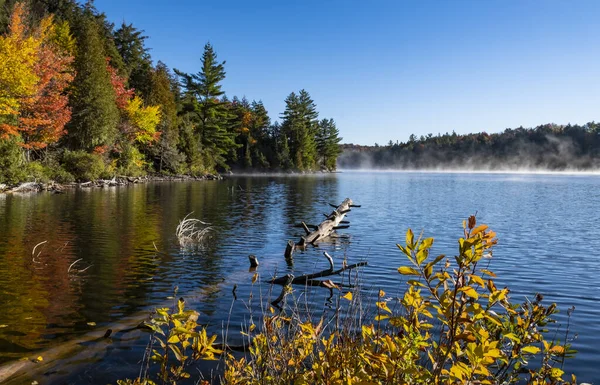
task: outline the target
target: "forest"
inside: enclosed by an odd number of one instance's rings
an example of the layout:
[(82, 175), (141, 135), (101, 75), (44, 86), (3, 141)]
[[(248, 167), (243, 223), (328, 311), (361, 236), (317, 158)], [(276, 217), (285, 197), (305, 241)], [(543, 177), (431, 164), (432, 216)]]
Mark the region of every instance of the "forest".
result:
[(385, 146), (362, 146), (350, 144), (342, 145), (344, 151), (338, 162), (339, 168), (350, 169), (364, 168), (371, 169), (437, 169), (441, 170), (462, 169), (487, 170), (590, 170), (600, 168), (600, 123), (591, 122), (584, 125), (569, 125), (546, 124), (531, 128), (507, 129), (500, 133), (489, 134), (485, 132), (461, 135), (454, 133), (435, 136), (431, 134), (418, 138), (413, 133), (407, 142), (390, 142)]
[(285, 100), (286, 106), (278, 121), (272, 122), (262, 101), (226, 96), (221, 83), (226, 78), (225, 61), (219, 61), (214, 47), (207, 42), (201, 55), (197, 74), (168, 68), (163, 62), (152, 60), (144, 31), (124, 22), (117, 28), (91, 1), (81, 4), (74, 0), (0, 0), (0, 183), (11, 184), (29, 180), (67, 182), (84, 181), (117, 176), (137, 176), (155, 173), (197, 175), (234, 170), (266, 171), (271, 170), (298, 171), (335, 170), (337, 157), (341, 153), (339, 132), (333, 119), (320, 119), (315, 103), (307, 91), (291, 92)]

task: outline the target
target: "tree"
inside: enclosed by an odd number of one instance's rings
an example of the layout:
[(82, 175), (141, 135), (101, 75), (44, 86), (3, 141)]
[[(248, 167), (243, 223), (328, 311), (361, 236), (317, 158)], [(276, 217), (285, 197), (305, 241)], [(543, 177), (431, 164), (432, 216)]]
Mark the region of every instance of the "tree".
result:
[(152, 66), (151, 59), (148, 48), (145, 45), (145, 41), (148, 37), (143, 35), (144, 31), (138, 30), (131, 24), (127, 24), (123, 23), (119, 29), (114, 34), (114, 40), (116, 48), (123, 60), (124, 66), (125, 76), (128, 80), (128, 85), (135, 90), (136, 94), (147, 101), (150, 95), (152, 86)]
[(64, 128), (71, 115), (65, 90), (73, 79), (71, 68), (72, 57), (70, 50), (73, 42), (67, 25), (53, 23), (53, 16), (48, 16), (42, 19), (36, 28), (27, 29), (22, 21), (30, 16), (22, 3), (17, 3), (11, 16), (10, 29), (7, 35), (0, 39), (0, 87), (5, 95), (0, 100), (4, 114), (0, 130), (5, 136), (18, 135), (23, 139), (18, 143), (27, 150), (44, 148), (58, 141), (65, 132)]
[(315, 138), (318, 123), (317, 121), (318, 115), (315, 104), (307, 91), (301, 90), (297, 95), (293, 91), (286, 99), (286, 108), (282, 116), (282, 128), (289, 141), (290, 156), (294, 163), (295, 167), (301, 170), (309, 170), (313, 169), (316, 163), (317, 152)]
[(252, 151), (253, 164), (256, 166), (266, 168), (270, 165), (266, 155), (271, 147), (271, 141), (269, 137), (269, 129), (271, 121), (267, 111), (262, 101), (253, 101), (251, 105), (252, 119), (250, 126), (250, 134), (255, 142)]
[(319, 122), (317, 138), (316, 140), (319, 163), (328, 170), (335, 170), (338, 156), (340, 155), (342, 151), (339, 144), (342, 140), (339, 136), (339, 132), (333, 119), (323, 119)]
[[(74, 42), (67, 23), (50, 24), (48, 36), (41, 36), (44, 40), (38, 53), (35, 71), (39, 80), (36, 86), (36, 92), (32, 97), (25, 99), (20, 112), (19, 124), (23, 139), (23, 147), (27, 149), (41, 149), (55, 143), (66, 133), (65, 126), (71, 119), (71, 109), (68, 104), (69, 100), (66, 92), (67, 88), (75, 78), (72, 67)], [(50, 17), (41, 21), (41, 29), (47, 23), (53, 23)]]
[[(24, 20), (26, 13), (23, 3), (18, 3), (11, 16), (9, 30), (6, 36), (0, 36), (0, 121), (0, 133), (4, 137), (17, 134), (16, 126), (19, 109), (23, 100), (35, 94), (39, 78), (36, 73), (35, 66), (38, 51), (42, 43), (42, 39), (38, 38), (33, 34), (28, 33)], [(38, 32), (45, 35), (47, 31), (39, 30)], [(49, 28), (48, 23), (45, 28)]]
[(184, 103), (183, 113), (187, 115), (189, 120), (194, 126), (194, 131), (199, 144), (199, 150), (205, 153), (205, 159), (211, 163), (210, 167), (219, 166), (226, 169), (230, 166), (226, 165), (227, 156), (232, 154), (238, 146), (235, 142), (235, 134), (228, 130), (231, 113), (227, 102), (221, 99), (224, 93), (221, 88), (221, 83), (225, 77), (224, 62), (219, 63), (213, 48), (208, 42), (204, 48), (202, 59), (202, 70), (195, 74), (188, 74), (175, 70), (180, 77), (186, 96)]
[(161, 120), (157, 128), (161, 134), (158, 143), (151, 150), (153, 157), (158, 160), (157, 171), (162, 171), (163, 167), (173, 172), (177, 172), (183, 159), (177, 148), (179, 141), (179, 120), (177, 114), (176, 90), (173, 90), (173, 78), (167, 66), (163, 63), (159, 61), (156, 66), (151, 75), (151, 89), (148, 102), (151, 104), (160, 106), (161, 110)]
[(73, 84), (70, 104), (73, 110), (73, 118), (67, 127), (68, 131), (68, 140), (72, 148), (91, 151), (100, 146), (105, 146), (113, 144), (117, 133), (117, 124), (119, 120), (119, 113), (116, 103), (116, 96), (111, 83), (111, 77), (106, 65), (106, 56), (98, 25), (93, 19), (83, 18), (79, 27), (78, 46), (78, 53), (75, 60), (76, 75)]

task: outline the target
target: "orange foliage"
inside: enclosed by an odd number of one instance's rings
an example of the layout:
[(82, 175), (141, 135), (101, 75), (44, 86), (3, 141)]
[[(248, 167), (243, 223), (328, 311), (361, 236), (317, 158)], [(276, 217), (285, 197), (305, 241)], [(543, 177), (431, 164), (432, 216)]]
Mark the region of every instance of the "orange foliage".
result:
[(41, 48), (35, 70), (39, 78), (37, 94), (33, 97), (25, 99), (22, 105), (19, 121), (25, 148), (40, 149), (58, 141), (66, 132), (64, 128), (71, 118), (71, 110), (68, 104), (68, 96), (65, 91), (74, 78), (74, 73), (70, 69), (74, 58), (64, 53), (59, 53), (57, 48), (45, 43)]
[(64, 128), (71, 118), (71, 111), (68, 105), (68, 96), (65, 91), (74, 78), (71, 64), (74, 58), (69, 53), (64, 51), (52, 43), (52, 36), (55, 31), (55, 27), (52, 16), (44, 18), (34, 31), (25, 32), (21, 20), (26, 19), (27, 15), (23, 5), (19, 2), (15, 7), (11, 21), (11, 30), (5, 39), (18, 35), (20, 40), (28, 42), (31, 48), (30, 55), (34, 63), (30, 70), (30, 76), (34, 81), (28, 93), (20, 95), (13, 92), (17, 108), (13, 110), (13, 119), (0, 127), (5, 136), (21, 135), (23, 139), (23, 147), (29, 149), (40, 149), (58, 141), (66, 132)]
[(117, 70), (110, 65), (110, 58), (107, 58), (107, 69), (110, 75), (111, 79), (111, 83), (114, 91), (116, 95), (116, 101), (117, 107), (121, 110), (125, 110), (128, 104), (129, 100), (133, 97), (134, 93), (134, 89), (127, 89), (125, 85), (126, 80), (117, 73)]

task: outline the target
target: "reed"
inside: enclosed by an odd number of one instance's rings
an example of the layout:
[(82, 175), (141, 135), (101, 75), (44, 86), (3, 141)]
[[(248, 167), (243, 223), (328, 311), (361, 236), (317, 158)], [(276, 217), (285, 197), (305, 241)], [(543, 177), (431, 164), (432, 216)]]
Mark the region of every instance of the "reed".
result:
[(192, 211), (180, 221), (176, 229), (176, 235), (179, 243), (182, 248), (188, 248), (197, 246), (201, 244), (206, 240), (207, 236), (212, 229), (209, 223), (193, 218), (188, 217), (194, 213)]

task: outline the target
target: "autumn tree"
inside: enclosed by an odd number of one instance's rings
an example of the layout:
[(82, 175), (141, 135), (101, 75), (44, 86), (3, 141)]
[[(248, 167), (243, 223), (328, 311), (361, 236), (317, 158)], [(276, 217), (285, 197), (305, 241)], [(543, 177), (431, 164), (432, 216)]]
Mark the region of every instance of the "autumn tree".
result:
[[(24, 143), (24, 148), (33, 150), (45, 148), (49, 145), (54, 144), (66, 133), (65, 126), (71, 119), (71, 110), (68, 104), (67, 88), (73, 80), (74, 76), (72, 68), (74, 43), (67, 23), (61, 23), (50, 27), (47, 36), (41, 36), (44, 40), (38, 53), (35, 71), (39, 80), (36, 86), (36, 93), (31, 97), (24, 100), (19, 116), (19, 126)], [(45, 22), (45, 18), (42, 22), (42, 29)], [(48, 22), (52, 21), (49, 17)]]
[[(18, 135), (18, 113), (24, 99), (34, 96), (39, 79), (35, 69), (38, 52), (42, 43), (40, 36), (46, 35), (48, 31), (41, 28), (33, 33), (27, 29), (24, 20), (26, 13), (23, 3), (17, 3), (11, 16), (8, 33), (4, 36), (0, 36), (0, 136)], [(48, 29), (50, 24), (46, 22), (44, 28)]]
[(158, 140), (160, 134), (156, 129), (161, 119), (160, 106), (147, 106), (140, 97), (134, 95), (134, 90), (126, 87), (126, 79), (117, 73), (117, 70), (110, 65), (110, 61), (107, 60), (107, 70), (110, 75), (111, 82), (115, 96), (116, 104), (120, 112), (120, 120), (118, 126), (119, 136), (112, 150), (118, 155), (119, 164), (124, 170), (128, 170), (136, 174), (141, 174), (146, 165), (142, 151)]
[[(7, 80), (5, 69), (1, 88), (8, 94), (1, 100), (5, 101), (3, 122), (0, 127), (5, 136), (18, 134), (22, 139), (19, 144), (29, 151), (45, 148), (50, 144), (56, 143), (65, 133), (64, 128), (71, 116), (66, 89), (73, 79), (71, 67), (73, 42), (68, 26), (64, 23), (54, 24), (52, 16), (48, 16), (41, 20), (37, 28), (29, 30), (25, 28), (23, 20), (29, 17), (22, 3), (17, 3), (11, 18), (10, 31), (0, 42), (0, 46), (4, 47), (4, 55), (0, 54), (0, 61), (12, 66), (12, 82)], [(23, 55), (19, 61), (19, 55)]]

